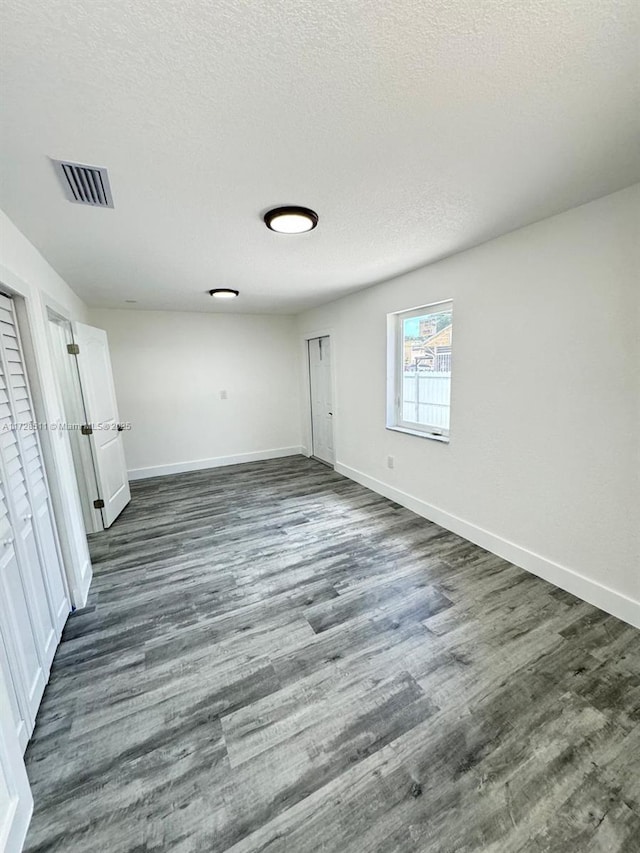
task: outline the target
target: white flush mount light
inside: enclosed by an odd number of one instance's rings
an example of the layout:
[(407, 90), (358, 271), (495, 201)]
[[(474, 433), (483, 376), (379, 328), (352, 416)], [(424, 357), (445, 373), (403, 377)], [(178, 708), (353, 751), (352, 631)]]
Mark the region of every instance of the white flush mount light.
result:
[(213, 297), (217, 299), (231, 299), (235, 298), (239, 295), (239, 291), (228, 288), (217, 288), (209, 291), (209, 294)]
[(264, 215), (264, 221), (267, 227), (271, 230), (279, 233), (290, 234), (297, 234), (307, 232), (312, 230), (317, 226), (318, 220), (318, 215), (313, 211), (305, 207), (291, 206), (287, 206), (272, 209)]

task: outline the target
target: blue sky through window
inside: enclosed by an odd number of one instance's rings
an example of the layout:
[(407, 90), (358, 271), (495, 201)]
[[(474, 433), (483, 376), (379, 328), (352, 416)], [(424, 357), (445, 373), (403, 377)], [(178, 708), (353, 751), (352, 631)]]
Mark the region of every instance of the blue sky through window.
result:
[(404, 320), (404, 335), (408, 337), (417, 337), (419, 333), (419, 317), (407, 319)]

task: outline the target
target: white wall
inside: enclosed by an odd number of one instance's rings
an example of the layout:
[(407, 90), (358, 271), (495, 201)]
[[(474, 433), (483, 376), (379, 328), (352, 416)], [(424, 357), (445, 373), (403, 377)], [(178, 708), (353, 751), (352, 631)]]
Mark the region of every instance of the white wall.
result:
[[(188, 313), (132, 310), (92, 310), (91, 323), (108, 331), (120, 418), (133, 424), (131, 431), (125, 433), (125, 452), (131, 477), (140, 477), (301, 452), (297, 335), (293, 316)], [(227, 399), (220, 399), (222, 390), (227, 391)]]
[[(517, 231), (460, 254), (301, 315), (298, 335), (333, 330), (337, 380), (335, 415), (337, 469), (622, 618), (640, 625), (639, 446), (640, 427), (639, 240), (640, 184), (623, 191)], [(386, 314), (449, 298), (454, 300), (454, 333), (451, 440), (449, 445), (385, 430)], [(395, 469), (387, 468), (387, 455), (395, 456)]]
[[(4, 213), (0, 210), (0, 283), (5, 290), (23, 298), (24, 302), (16, 300), (29, 376), (38, 418), (46, 422), (55, 422), (64, 420), (49, 349), (46, 313), (50, 306), (66, 317), (84, 321), (88, 318), (86, 305), (76, 295)], [(72, 603), (78, 607), (84, 606), (92, 577), (91, 566), (68, 436), (65, 431), (52, 432), (45, 430), (40, 432), (65, 568), (69, 583)]]

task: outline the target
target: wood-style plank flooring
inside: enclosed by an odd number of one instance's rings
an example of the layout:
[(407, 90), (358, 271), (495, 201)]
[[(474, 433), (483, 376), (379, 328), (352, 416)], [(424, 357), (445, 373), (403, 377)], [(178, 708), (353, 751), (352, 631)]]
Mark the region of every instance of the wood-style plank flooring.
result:
[(91, 538), (95, 576), (87, 608), (69, 618), (26, 758), (36, 805), (26, 849), (31, 853), (150, 853), (156, 851), (224, 853), (468, 853), (640, 851), (640, 632), (310, 460), (294, 457), (132, 483), (132, 502), (110, 530)]

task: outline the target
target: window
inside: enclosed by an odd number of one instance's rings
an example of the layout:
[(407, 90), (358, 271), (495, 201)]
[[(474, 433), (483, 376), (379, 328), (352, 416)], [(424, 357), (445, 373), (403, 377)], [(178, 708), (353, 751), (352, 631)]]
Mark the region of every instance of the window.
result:
[(453, 302), (445, 301), (412, 310), (388, 315), (389, 346), (388, 397), (387, 427), (444, 441), (448, 440), (450, 424), (450, 404)]

